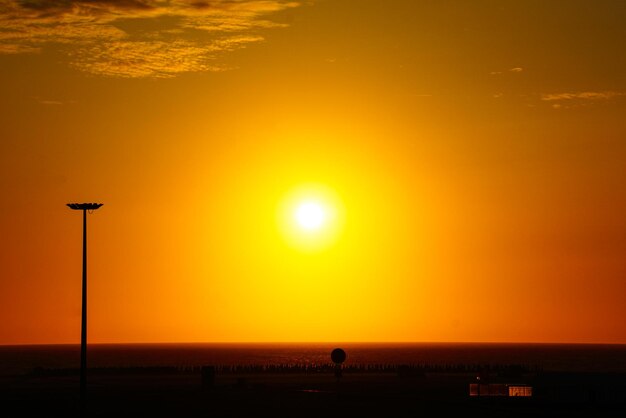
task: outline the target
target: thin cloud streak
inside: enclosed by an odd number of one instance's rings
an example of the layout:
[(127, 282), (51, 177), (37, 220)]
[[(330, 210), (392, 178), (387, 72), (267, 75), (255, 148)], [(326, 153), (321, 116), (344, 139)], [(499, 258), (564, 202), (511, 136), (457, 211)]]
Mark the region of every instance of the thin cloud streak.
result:
[[(507, 70), (507, 72), (518, 73), (520, 73), (524, 71), (525, 70), (521, 67), (515, 67)], [(503, 71), (495, 71), (495, 70), (488, 73), (491, 75), (502, 75), (503, 73)]]
[(616, 97), (625, 96), (626, 93), (622, 92), (610, 91), (593, 92), (587, 91), (588, 92), (567, 93), (560, 93), (544, 94), (540, 97), (542, 101), (558, 101), (581, 100), (608, 100)]
[[(270, 14), (298, 6), (299, 2), (280, 0), (245, 0), (239, 1), (217, 0), (212, 1), (158, 0), (0, 0), (0, 54), (14, 54), (35, 53), (54, 45), (66, 54), (72, 67), (92, 74), (117, 77), (173, 77), (181, 73), (199, 71), (222, 71), (227, 68), (218, 62), (219, 54), (235, 50), (265, 40), (258, 30), (287, 26), (266, 19)], [(131, 27), (142, 27), (150, 19), (159, 19), (159, 29), (147, 30), (127, 29)]]

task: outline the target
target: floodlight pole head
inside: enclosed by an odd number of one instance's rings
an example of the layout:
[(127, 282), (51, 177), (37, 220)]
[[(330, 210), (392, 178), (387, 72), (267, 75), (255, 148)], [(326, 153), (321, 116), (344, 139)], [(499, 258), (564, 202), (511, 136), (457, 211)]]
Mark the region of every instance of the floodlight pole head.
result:
[(68, 203), (67, 206), (74, 210), (95, 210), (102, 206), (104, 204), (98, 203)]

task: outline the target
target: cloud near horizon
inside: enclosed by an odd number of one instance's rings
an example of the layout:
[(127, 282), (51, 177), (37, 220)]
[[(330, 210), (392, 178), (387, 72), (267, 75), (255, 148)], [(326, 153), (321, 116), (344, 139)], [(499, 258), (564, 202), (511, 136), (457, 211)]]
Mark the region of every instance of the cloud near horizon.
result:
[(221, 53), (236, 50), (264, 39), (258, 30), (287, 26), (267, 19), (270, 14), (300, 5), (297, 1), (274, 0), (224, 0), (202, 1), (176, 0), (0, 0), (0, 54), (14, 54), (37, 53), (52, 46), (58, 47), (69, 58), (69, 66), (92, 74), (117, 77), (145, 77), (168, 78), (185, 72), (204, 71), (222, 71), (227, 68), (217, 60)]

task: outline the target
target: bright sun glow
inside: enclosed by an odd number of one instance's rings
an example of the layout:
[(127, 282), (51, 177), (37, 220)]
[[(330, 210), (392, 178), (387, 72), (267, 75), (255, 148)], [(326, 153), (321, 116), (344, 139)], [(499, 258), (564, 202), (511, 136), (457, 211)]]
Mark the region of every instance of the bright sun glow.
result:
[(323, 226), (327, 217), (324, 209), (320, 203), (313, 201), (307, 201), (309, 202), (304, 202), (299, 205), (296, 210), (295, 215), (297, 223), (303, 228), (310, 231), (316, 230)]
[(286, 194), (279, 204), (277, 213), (279, 226), (286, 240), (291, 247), (306, 252), (316, 252), (330, 247), (340, 236), (344, 221), (344, 209), (340, 198), (333, 190), (324, 185), (313, 183), (307, 183), (296, 187)]

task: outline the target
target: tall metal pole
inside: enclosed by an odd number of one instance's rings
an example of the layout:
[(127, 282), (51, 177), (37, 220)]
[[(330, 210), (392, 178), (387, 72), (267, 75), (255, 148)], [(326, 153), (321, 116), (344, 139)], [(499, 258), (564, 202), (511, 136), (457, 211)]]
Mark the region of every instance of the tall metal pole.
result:
[(81, 328), (81, 353), (80, 376), (80, 412), (81, 416), (86, 416), (86, 396), (87, 398), (86, 380), (87, 334), (87, 210), (92, 211), (97, 209), (103, 204), (99, 203), (68, 203), (67, 206), (74, 210), (83, 210), (83, 249), (82, 272), (82, 305)]
[(87, 345), (87, 215), (87, 209), (83, 209), (83, 257), (82, 280), (82, 307), (81, 330), (81, 359), (80, 382), (80, 404), (81, 414), (84, 414), (86, 402), (86, 367)]

